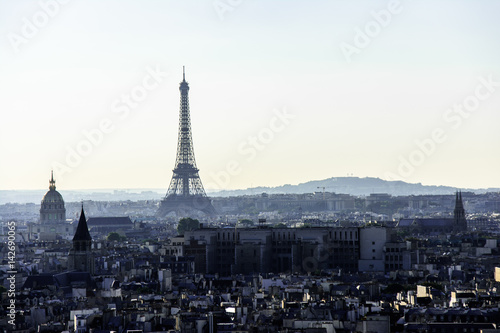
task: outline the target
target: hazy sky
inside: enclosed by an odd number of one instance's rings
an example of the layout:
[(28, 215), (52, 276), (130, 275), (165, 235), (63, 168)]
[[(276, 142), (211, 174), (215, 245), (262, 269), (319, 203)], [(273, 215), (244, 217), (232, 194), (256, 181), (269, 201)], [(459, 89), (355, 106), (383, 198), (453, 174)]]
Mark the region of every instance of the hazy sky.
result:
[(0, 189), (47, 189), (50, 172), (54, 168), (58, 189), (119, 188), (167, 188), (173, 172), (177, 142), (179, 91), (183, 64), (190, 87), (190, 103), (195, 155), (205, 189), (295, 184), (310, 180), (349, 175), (464, 187), (500, 187), (500, 42), (500, 1), (424, 1), (343, 1), (185, 0), (42, 0), (38, 1), (0, 0), (0, 157)]

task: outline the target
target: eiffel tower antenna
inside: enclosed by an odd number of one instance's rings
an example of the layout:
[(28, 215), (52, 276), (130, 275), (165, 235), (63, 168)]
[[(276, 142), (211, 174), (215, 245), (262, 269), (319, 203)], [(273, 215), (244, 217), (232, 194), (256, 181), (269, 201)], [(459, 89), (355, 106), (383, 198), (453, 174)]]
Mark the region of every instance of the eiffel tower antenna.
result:
[(194, 153), (192, 137), (188, 94), (189, 90), (189, 86), (185, 79), (185, 69), (183, 65), (183, 80), (180, 84), (180, 101), (179, 126), (177, 152), (176, 160), (172, 178), (166, 195), (162, 201), (156, 215), (159, 217), (163, 217), (173, 212), (177, 215), (190, 215), (195, 211), (202, 212), (208, 215), (216, 215), (215, 210), (206, 194), (200, 178), (196, 164)]

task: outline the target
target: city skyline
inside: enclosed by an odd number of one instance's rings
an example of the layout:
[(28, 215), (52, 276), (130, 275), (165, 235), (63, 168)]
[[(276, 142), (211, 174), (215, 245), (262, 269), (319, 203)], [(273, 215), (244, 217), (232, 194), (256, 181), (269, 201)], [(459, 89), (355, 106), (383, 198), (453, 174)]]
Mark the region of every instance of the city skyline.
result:
[(497, 61), (500, 51), (495, 39), (500, 24), (494, 17), (500, 5), (492, 1), (447, 1), (439, 2), (382, 1), (368, 2), (319, 1), (313, 6), (303, 1), (269, 3), (262, 1), (206, 1), (202, 2), (112, 1), (106, 3), (51, 0), (36, 2), (0, 2), (0, 47), (7, 51), (0, 54), (0, 87), (2, 94), (0, 106), (5, 111), (0, 133), (3, 163), (0, 169), (0, 189), (46, 189), (52, 168), (58, 189), (137, 188), (168, 188), (176, 155), (179, 106), (178, 84), (182, 79), (182, 66), (186, 66), (186, 78), (190, 87), (190, 104), (194, 146), (200, 177), (207, 191), (302, 183), (312, 180), (349, 175), (464, 188), (500, 187), (498, 146), (500, 134), (496, 128), (500, 118), (500, 69)]

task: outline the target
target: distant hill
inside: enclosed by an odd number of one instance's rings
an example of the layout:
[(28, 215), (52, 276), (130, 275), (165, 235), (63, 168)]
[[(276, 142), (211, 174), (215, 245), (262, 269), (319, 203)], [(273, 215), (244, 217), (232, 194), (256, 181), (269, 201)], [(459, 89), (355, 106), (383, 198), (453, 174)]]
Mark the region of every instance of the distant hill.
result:
[[(275, 187), (258, 187), (241, 190), (227, 190), (210, 193), (211, 196), (221, 197), (258, 194), (265, 193), (269, 194), (310, 193), (323, 191), (323, 186), (326, 192), (331, 192), (347, 194), (357, 196), (368, 195), (372, 193), (387, 193), (396, 196), (406, 195), (451, 194), (455, 192), (458, 188), (447, 186), (422, 185), (421, 183), (407, 183), (403, 181), (387, 181), (379, 178), (367, 177), (363, 178), (355, 177), (336, 177), (322, 180), (311, 181), (295, 185), (286, 185)], [(477, 193), (494, 192), (500, 191), (497, 187), (489, 189), (460, 189), (463, 191), (469, 191)]]
[[(224, 197), (246, 195), (258, 195), (262, 193), (273, 194), (310, 193), (323, 191), (323, 186), (326, 192), (331, 192), (361, 196), (373, 193), (387, 193), (394, 196), (409, 195), (443, 194), (448, 195), (454, 193), (458, 188), (447, 186), (431, 186), (400, 181), (388, 181), (371, 177), (362, 178), (356, 177), (337, 177), (321, 180), (310, 181), (296, 185), (289, 184), (275, 187), (259, 187), (237, 190), (209, 191), (208, 195), (212, 197)], [(77, 202), (82, 200), (105, 201), (122, 201), (159, 200), (164, 197), (167, 189), (99, 189), (91, 190), (59, 190), (66, 202)], [(47, 190), (0, 190), (0, 204), (13, 203), (34, 203), (39, 204)], [(476, 189), (462, 189), (462, 191), (469, 191), (477, 193), (494, 192), (500, 192), (500, 188)]]

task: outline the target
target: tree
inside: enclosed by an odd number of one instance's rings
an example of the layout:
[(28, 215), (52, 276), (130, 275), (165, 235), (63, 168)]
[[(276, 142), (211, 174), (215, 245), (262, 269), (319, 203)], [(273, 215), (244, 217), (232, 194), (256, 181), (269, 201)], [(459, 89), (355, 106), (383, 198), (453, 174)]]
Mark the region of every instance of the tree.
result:
[(192, 231), (200, 228), (200, 223), (197, 219), (187, 218), (181, 218), (179, 222), (177, 227), (177, 231), (179, 235), (183, 235), (186, 231)]
[(254, 222), (252, 220), (248, 219), (242, 219), (238, 221), (238, 224), (244, 225), (246, 227), (250, 227), (254, 225)]
[(281, 222), (276, 224), (272, 227), (275, 228), (286, 228), (288, 227), (285, 223)]
[(109, 241), (120, 241), (121, 237), (118, 233), (114, 232), (112, 232), (108, 234), (107, 239)]

